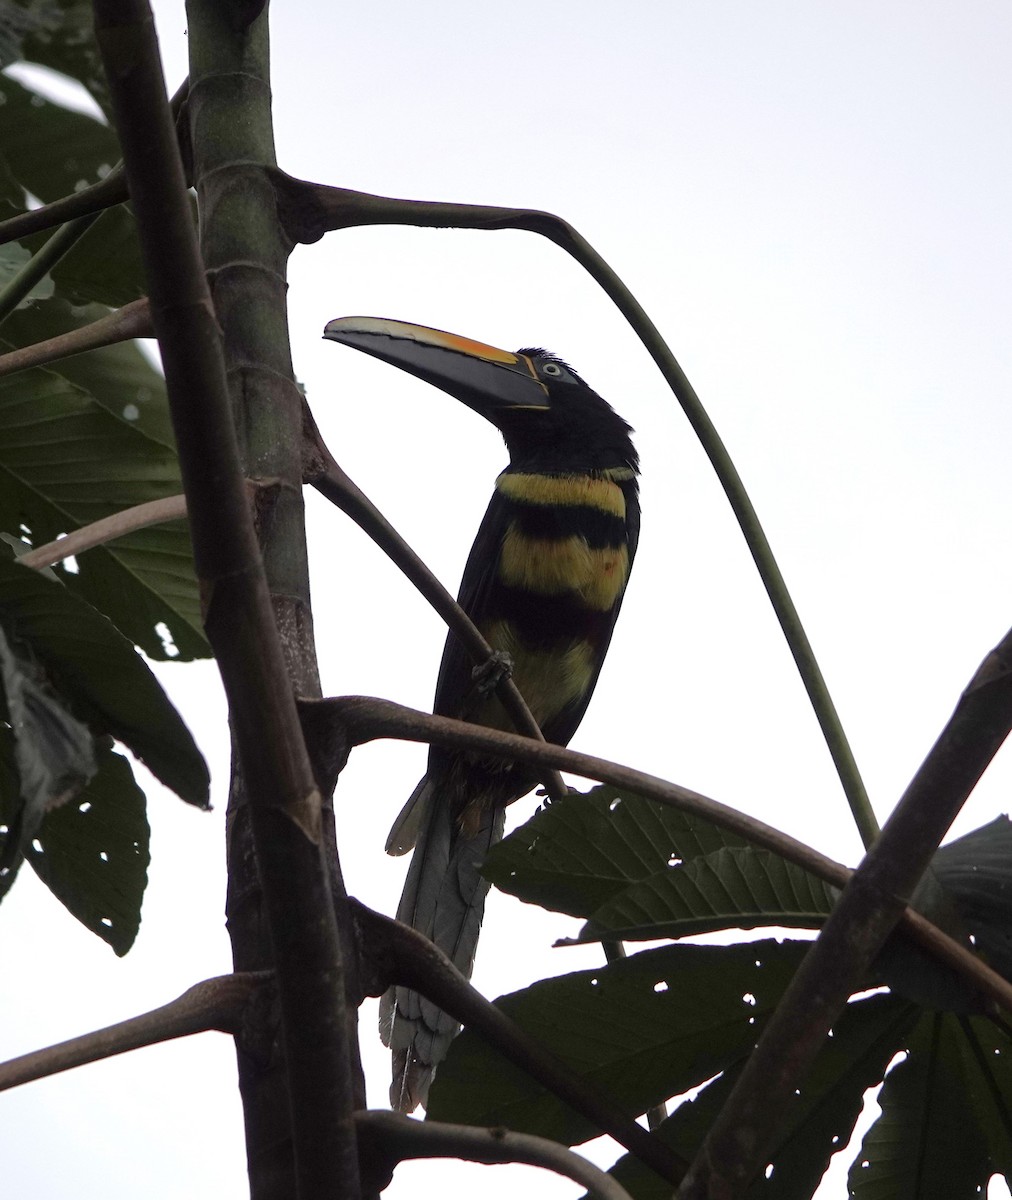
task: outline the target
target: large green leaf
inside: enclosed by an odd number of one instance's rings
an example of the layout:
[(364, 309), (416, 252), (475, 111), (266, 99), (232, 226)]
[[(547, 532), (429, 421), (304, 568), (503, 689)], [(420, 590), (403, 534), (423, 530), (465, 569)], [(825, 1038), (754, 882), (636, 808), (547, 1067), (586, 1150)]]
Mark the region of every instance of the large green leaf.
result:
[(578, 941), (617, 940), (652, 940), (687, 936), (719, 929), (769, 926), (819, 928), (835, 902), (835, 889), (778, 855), (750, 847), (734, 846), (696, 857), (663, 870), (611, 897), (591, 918), (581, 931)]
[(702, 819), (633, 794), (602, 786), (583, 794), (573, 793), (547, 806), (488, 853), (482, 872), (499, 888), (523, 900), (575, 916), (590, 917), (613, 896), (679, 862), (726, 847), (744, 845), (744, 840)]
[(25, 60), (43, 65), (79, 81), (105, 110), (109, 111), (107, 84), (94, 32), (94, 13), (90, 0), (6, 0), (4, 6), (4, 23), (12, 32), (3, 48), (2, 65)]
[[(167, 447), (175, 446), (164, 379), (135, 341), (128, 341), (48, 363), (47, 369), (82, 389), (119, 419), (125, 419), (134, 428)], [(9, 316), (2, 326), (2, 338), (12, 346), (27, 346), (76, 330), (101, 319), (111, 313), (109, 307), (100, 304), (72, 305), (65, 299), (54, 298), (26, 303)]]
[[(635, 1117), (654, 1105), (702, 1083), (751, 1050), (763, 1021), (778, 1001), (807, 948), (806, 944), (767, 941), (723, 947), (675, 946), (642, 952), (601, 968), (542, 981), (495, 1003), (572, 1068), (607, 1092), (628, 1115)], [(437, 1074), (430, 1096), (428, 1116), (435, 1120), (507, 1127), (575, 1144), (598, 1132), (475, 1034), (466, 1031), (456, 1038)]]
[(108, 733), (124, 743), (164, 783), (189, 803), (206, 806), (209, 781), (207, 767), (185, 724), (140, 655), (106, 618), (61, 585), (13, 561), (0, 560), (0, 620), (12, 641), (26, 647), (44, 667), (52, 683), (96, 733)]
[(89, 116), (63, 108), (8, 77), (0, 77), (0, 154), (10, 173), (23, 188), (46, 203), (72, 193), (83, 185), (97, 182), (121, 157), (116, 135), (111, 128)]
[[(111, 359), (104, 404), (57, 372), (37, 368), (0, 379), (0, 529), (16, 534), (26, 526), (35, 545), (136, 504), (175, 494), (182, 490), (174, 448), (145, 434), (132, 419), (136, 384), (136, 370), (120, 386), (115, 376), (121, 360)], [(184, 521), (140, 530), (81, 556), (78, 575), (63, 573), (68, 585), (107, 615), (127, 637), (154, 658), (168, 656), (156, 625), (165, 624), (182, 659), (207, 655), (188, 531)], [(114, 404), (122, 405), (120, 417), (111, 411)]]
[[(130, 764), (124, 757), (106, 748), (98, 752), (98, 772), (73, 801), (47, 814), (25, 856), (43, 882), (79, 921), (109, 944), (118, 956), (127, 953), (138, 933), (149, 859), (149, 832), (144, 794), (134, 781)], [(7, 822), (12, 788), (17, 786), (10, 739), (0, 735), (0, 817)]]
[[(868, 1089), (880, 1082), (891, 1059), (901, 1047), (919, 1012), (914, 1005), (894, 997), (879, 995), (850, 1003), (836, 1024), (779, 1125), (766, 1170), (757, 1177), (745, 1193), (749, 1200), (806, 1200), (814, 1193), (827, 1169), (831, 1156), (848, 1143)], [(694, 1100), (682, 1102), (656, 1133), (686, 1159), (692, 1159), (735, 1083), (741, 1067), (740, 1061), (698, 1094)], [(611, 1171), (636, 1200), (669, 1200), (672, 1189), (632, 1155), (624, 1155)]]
[[(48, 203), (104, 178), (121, 157), (115, 134), (106, 124), (52, 102), (14, 80), (0, 76), (0, 159), (5, 177), (15, 180), (24, 191), (16, 203), (23, 210), (27, 192)], [(119, 205), (103, 213), (70, 251), (53, 268), (47, 277), (60, 295), (76, 304), (94, 301), (119, 307), (145, 293), (144, 274), (134, 219), (128, 206)], [(23, 238), (23, 245), (34, 253), (52, 234), (47, 232)]]
[(857, 1200), (975, 1200), (986, 1192), (988, 1178), (996, 1172), (1012, 1178), (1012, 1040), (987, 1019), (928, 1012), (922, 1017), (908, 1043), (908, 1057), (889, 1073), (878, 1098), (882, 1113), (867, 1134), (849, 1176), (850, 1194)]
[[(98, 303), (117, 308), (145, 295), (147, 290), (134, 216), (129, 206), (121, 205), (106, 210), (68, 253), (52, 268), (51, 275), (58, 295), (74, 304)], [(27, 238), (25, 243), (35, 246), (39, 244)]]

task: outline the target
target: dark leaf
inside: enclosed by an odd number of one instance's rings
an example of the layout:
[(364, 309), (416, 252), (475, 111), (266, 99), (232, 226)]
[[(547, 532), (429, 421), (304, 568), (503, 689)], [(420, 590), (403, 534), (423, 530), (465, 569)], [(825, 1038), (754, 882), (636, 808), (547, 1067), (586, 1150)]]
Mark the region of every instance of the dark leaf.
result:
[(818, 928), (832, 907), (836, 891), (814, 876), (773, 853), (748, 847), (727, 847), (667, 868), (615, 895), (592, 916), (579, 935), (579, 941), (678, 938), (719, 929), (768, 926)]
[(30, 648), (59, 692), (73, 704), (76, 714), (86, 720), (95, 732), (110, 734), (124, 743), (164, 783), (188, 802), (206, 807), (209, 781), (206, 765), (187, 728), (142, 658), (105, 617), (61, 586), (12, 561), (0, 560), (0, 620), (13, 644)]
[(996, 1172), (1009, 1176), (1012, 1171), (1012, 1041), (987, 1020), (930, 1012), (924, 1014), (908, 1042), (908, 1057), (889, 1073), (878, 1098), (882, 1113), (864, 1139), (860, 1154), (851, 1169), (849, 1183), (854, 1200), (975, 1200), (986, 1192), (988, 1179)]
[(46, 99), (11, 78), (0, 76), (0, 154), (11, 176), (26, 190), (44, 202), (54, 201), (100, 179), (121, 158), (118, 142), (113, 130), (91, 117), (67, 109)]
[[(145, 434), (133, 419), (147, 401), (155, 382), (137, 385), (143, 376), (135, 361), (121, 381), (116, 377), (124, 357), (112, 356), (104, 385), (97, 356), (85, 374), (104, 394), (104, 404), (57, 372), (37, 368), (0, 379), (0, 528), (17, 535), (27, 525), (34, 545), (52, 540), (61, 534), (140, 503), (180, 493), (181, 485), (174, 447)], [(78, 575), (61, 572), (69, 587), (107, 615), (132, 642), (157, 659), (169, 656), (157, 626), (165, 625), (182, 659), (209, 654), (203, 631), (189, 535), (184, 521), (144, 528), (81, 556)]]
[(23, 37), (16, 57), (6, 60), (4, 65), (10, 61), (26, 60), (43, 65), (79, 81), (98, 103), (108, 112), (109, 106), (106, 80), (93, 30), (94, 16), (90, 0), (21, 0), (16, 6), (8, 0), (5, 11), (29, 10), (34, 19)]
[(147, 290), (134, 217), (129, 207), (121, 205), (106, 210), (68, 253), (53, 268), (51, 275), (58, 296), (76, 305), (95, 302), (113, 307), (119, 307), (145, 295)]
[[(27, 859), (42, 880), (77, 919), (109, 944), (120, 957), (129, 950), (138, 932), (149, 857), (149, 835), (144, 794), (134, 781), (129, 762), (119, 754), (105, 748), (98, 753), (98, 773), (74, 800), (45, 816), (33, 845), (28, 848)], [(0, 774), (6, 783), (10, 778), (10, 744), (0, 736)], [(4, 814), (9, 788), (0, 786), (0, 815)]]
[(974, 940), (975, 947), (992, 967), (1007, 978), (1012, 978), (1012, 824), (1007, 816), (1000, 816), (988, 824), (942, 847), (933, 858), (934, 874), (948, 892), (957, 911)]
[[(747, 1200), (807, 1200), (817, 1188), (833, 1155), (848, 1144), (867, 1090), (881, 1081), (887, 1067), (917, 1016), (916, 1007), (894, 997), (880, 995), (852, 1002), (842, 1014), (781, 1123), (766, 1171), (757, 1177), (746, 1192)], [(732, 1088), (742, 1065), (738, 1063), (709, 1085), (694, 1100), (683, 1102), (658, 1130), (658, 1135), (687, 1159), (692, 1159)], [(670, 1188), (632, 1155), (624, 1155), (611, 1171), (636, 1200), (669, 1200)]]
[[(497, 1005), (570, 1066), (605, 1090), (629, 1116), (637, 1116), (656, 1104), (700, 1084), (750, 1051), (765, 1017), (777, 1003), (808, 946), (803, 943), (765, 941), (724, 947), (674, 946), (645, 951), (601, 968), (546, 980), (497, 1001)], [(479, 1125), (499, 1125), (573, 1144), (594, 1136), (597, 1130), (503, 1058), (482, 1039), (466, 1030), (454, 1041), (433, 1085), (428, 1113), (432, 1119)]]
[[(131, 427), (167, 447), (175, 447), (164, 379), (136, 341), (129, 341), (52, 362), (45, 369), (81, 389), (120, 420), (127, 420)], [(74, 306), (65, 300), (54, 299), (30, 302), (17, 310), (2, 324), (2, 337), (12, 347), (28, 346), (82, 328), (108, 315), (110, 308), (100, 304)]]
[[(988, 824), (940, 848), (933, 857), (931, 869), (921, 881), (911, 903), (953, 937), (971, 945), (992, 968), (1012, 979), (1012, 823), (1003, 815)], [(907, 939), (892, 935), (875, 962), (874, 974), (892, 988), (926, 1006), (966, 1014), (983, 1012), (989, 1003), (961, 976), (934, 959)]]
[(745, 845), (742, 839), (706, 821), (649, 800), (602, 786), (584, 794), (574, 793), (545, 807), (490, 852), (482, 872), (501, 889), (523, 900), (575, 916), (589, 917), (613, 896), (626, 890), (629, 884), (650, 878), (671, 864), (726, 847)]
[(0, 859), (0, 899), (6, 894), (16, 877), (17, 869), (47, 813), (72, 800), (96, 771), (91, 733), (86, 726), (72, 716), (44, 680), (41, 670), (29, 658), (17, 656), (0, 628), (0, 672), (9, 726), (0, 726), (0, 733), (9, 740), (17, 781), (5, 806), (8, 829)]

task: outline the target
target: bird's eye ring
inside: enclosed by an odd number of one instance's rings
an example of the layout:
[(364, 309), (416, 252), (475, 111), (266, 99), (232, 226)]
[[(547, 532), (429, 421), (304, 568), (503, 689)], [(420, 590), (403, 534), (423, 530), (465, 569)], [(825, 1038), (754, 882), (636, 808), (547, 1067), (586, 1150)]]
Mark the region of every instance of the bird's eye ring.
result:
[(562, 368), (556, 363), (550, 362), (543, 365), (542, 370), (544, 374), (553, 377), (557, 377), (562, 375)]

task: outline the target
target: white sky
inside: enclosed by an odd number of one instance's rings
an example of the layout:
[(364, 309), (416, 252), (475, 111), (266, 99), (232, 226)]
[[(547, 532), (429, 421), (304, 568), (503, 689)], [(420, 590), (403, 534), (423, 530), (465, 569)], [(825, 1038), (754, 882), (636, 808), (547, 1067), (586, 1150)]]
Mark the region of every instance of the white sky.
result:
[[(886, 816), (942, 726), (975, 665), (1009, 627), (1008, 482), (1012, 236), (1011, 13), (1006, 3), (784, 2), (577, 3), (308, 5), (302, 0), (274, 13), (275, 111), (280, 164), (293, 175), (393, 195), (548, 208), (566, 217), (610, 260), (659, 326), (698, 390), (745, 479), (816, 649), (880, 817)], [(752, 813), (853, 864), (861, 848), (790, 658), (729, 510), (690, 431), (650, 360), (600, 291), (558, 249), (528, 234), (373, 229), (341, 232), (295, 254), (290, 278), (295, 366), (334, 453), (452, 589), (505, 454), (495, 431), (451, 400), (390, 368), (319, 339), (326, 320), (351, 313), (404, 317), (512, 348), (535, 342), (564, 355), (635, 426), (643, 463), (644, 531), (627, 601), (595, 701), (573, 744), (673, 779)], [(150, 1009), (230, 964), (223, 924), (223, 823), (227, 775), (224, 717), (210, 665), (161, 671), (213, 764), (216, 812), (204, 817), (152, 788), (153, 864), (138, 945), (122, 962), (82, 928), (26, 872), (0, 910), (2, 1058)], [(8, 1193), (46, 1197), (246, 1195), (240, 1112), (229, 1040), (207, 1034), (0, 1096), (0, 1149)], [(437, 620), (364, 537), (313, 496), (308, 497), (318, 644), (327, 692), (381, 694), (421, 708), (429, 706), (443, 636)], [(376, 746), (358, 750), (337, 791), (344, 871), (355, 895), (390, 912), (405, 865), (381, 853), (387, 826), (424, 767), (424, 749)], [(542, 976), (600, 962), (593, 949), (551, 951), (571, 923), (493, 895), (474, 980), (491, 997)], [(401, 1169), (388, 1196), (405, 1198), (410, 1187), (479, 1188), (490, 1198), (535, 1185), (539, 1196), (576, 1196), (571, 1184), (508, 1169), (428, 1165)], [(964, 832), (1008, 808), (1012, 758), (1005, 750), (956, 824)], [(172, 90), (186, 72), (183, 7), (165, 1), (156, 10)], [(386, 1056), (374, 1035), (374, 1004), (362, 1014), (372, 1104), (385, 1104)], [(821, 1195), (844, 1194), (839, 1174)]]

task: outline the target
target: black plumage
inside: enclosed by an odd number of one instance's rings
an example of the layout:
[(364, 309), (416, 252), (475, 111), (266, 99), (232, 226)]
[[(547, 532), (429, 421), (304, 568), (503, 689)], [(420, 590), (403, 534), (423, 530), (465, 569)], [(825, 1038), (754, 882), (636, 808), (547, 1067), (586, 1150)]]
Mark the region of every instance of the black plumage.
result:
[[(512, 354), (420, 327), (366, 318), (351, 318), (329, 324), (326, 335), (381, 357), (443, 388), (496, 424), (504, 436), (511, 460), (499, 478), (465, 567), (458, 600), (493, 647), (513, 659), (513, 677), (549, 742), (567, 744), (580, 723), (596, 684), (621, 604), (639, 538), (638, 461), (627, 423), (562, 360), (540, 349), (527, 348)], [(387, 850), (400, 854), (415, 846), (397, 916), (429, 936), (466, 975), (471, 971), (488, 885), (479, 874), (486, 852), (502, 835), (505, 807), (538, 783), (537, 773), (523, 764), (510, 764), (432, 746), (426, 772), (392, 829)], [(391, 1103), (408, 1111), (425, 1101), (431, 1076), (458, 1028), (456, 1021), (416, 993), (397, 987), (383, 999), (380, 1028), (395, 1057)], [(451, 632), (444, 649), (434, 700), (435, 713), (512, 731), (513, 726), (495, 695), (475, 685), (472, 663)]]

